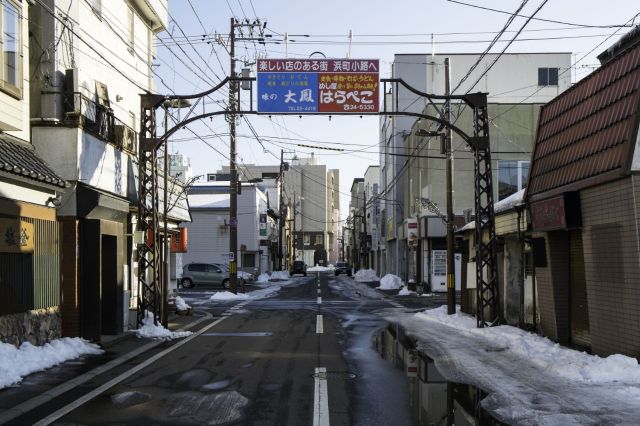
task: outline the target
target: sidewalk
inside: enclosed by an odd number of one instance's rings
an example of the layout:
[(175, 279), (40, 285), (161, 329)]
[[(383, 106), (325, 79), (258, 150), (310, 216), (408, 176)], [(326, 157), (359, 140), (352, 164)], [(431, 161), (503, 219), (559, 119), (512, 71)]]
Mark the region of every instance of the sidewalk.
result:
[(426, 312), (388, 316), (386, 320), (402, 325), (408, 334), (417, 339), (417, 348), (434, 360), (438, 369), (449, 381), (475, 385), (488, 393), (481, 405), (497, 419), (508, 424), (554, 424), (558, 425), (585, 424), (637, 424), (640, 417), (640, 367), (634, 358), (617, 355), (602, 358), (563, 347), (540, 336), (509, 326), (477, 329), (474, 318), (463, 314), (447, 316), (445, 307)]
[[(162, 344), (163, 340), (157, 340), (138, 338), (134, 330), (115, 336), (106, 336), (99, 345), (106, 351), (101, 355), (84, 356), (78, 359), (68, 361), (48, 369), (28, 375), (18, 384), (0, 390), (0, 425), (51, 400), (65, 392), (117, 367), (136, 357), (141, 356)], [(196, 315), (186, 316), (172, 315), (169, 320), (169, 330), (188, 329), (210, 315), (197, 311)]]

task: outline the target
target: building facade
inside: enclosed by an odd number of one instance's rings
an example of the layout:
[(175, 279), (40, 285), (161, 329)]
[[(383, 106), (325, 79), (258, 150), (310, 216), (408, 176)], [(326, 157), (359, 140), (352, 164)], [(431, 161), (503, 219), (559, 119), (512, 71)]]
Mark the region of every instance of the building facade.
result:
[[(506, 197), (525, 186), (540, 106), (569, 87), (571, 55), (567, 53), (524, 54), (504, 54), (488, 72), (484, 72), (496, 58), (496, 54), (486, 55), (472, 72), (466, 74), (481, 55), (475, 54), (396, 55), (392, 68), (392, 77), (403, 79), (406, 83), (423, 92), (444, 95), (444, 57), (450, 58), (451, 87), (455, 95), (479, 91), (488, 92), (494, 192), (496, 201)], [(386, 270), (409, 280), (421, 281), (430, 284), (439, 272), (443, 250), (446, 258), (446, 228), (441, 218), (446, 209), (446, 197), (445, 166), (440, 137), (418, 136), (420, 130), (431, 132), (438, 130), (437, 125), (425, 119), (417, 120), (413, 117), (395, 116), (391, 118), (381, 117), (380, 158), (380, 175), (381, 193), (385, 199), (381, 216), (381, 227), (385, 226), (381, 259), (385, 259)], [(460, 137), (454, 134), (452, 141), (454, 156), (453, 174), (454, 210), (457, 226), (462, 226), (474, 213), (474, 178), (473, 155)], [(388, 106), (394, 110), (437, 116), (443, 105), (434, 106), (401, 86), (396, 94), (386, 94)], [(452, 118), (458, 127), (472, 134), (472, 115), (469, 109), (454, 103), (452, 107)], [(417, 243), (408, 244), (406, 228), (414, 222), (418, 222), (419, 236)]]
[(29, 2), (5, 1), (1, 3), (0, 24), (2, 31), (0, 42), (3, 52), (0, 58), (0, 341), (18, 346), (24, 342), (41, 345), (62, 335), (61, 319), (60, 242), (61, 232), (59, 224), (56, 220), (56, 207), (67, 184), (42, 158), (31, 143), (30, 130), (30, 65), (28, 59), (30, 55), (29, 26), (23, 17), (29, 15), (31, 6)]
[[(155, 91), (152, 68), (155, 36), (167, 26), (167, 0), (142, 0), (99, 2), (74, 2), (70, 0), (57, 0), (46, 3), (37, 2), (29, 11), (29, 30), (35, 46), (29, 57), (32, 70), (30, 109), (33, 144), (51, 166), (68, 184), (56, 214), (62, 230), (61, 252), (65, 260), (62, 272), (62, 309), (63, 333), (68, 336), (81, 336), (91, 340), (99, 340), (101, 335), (121, 333), (130, 326), (130, 308), (136, 308), (137, 260), (136, 247), (131, 237), (135, 230), (137, 198), (137, 165), (140, 100), (138, 93)], [(173, 225), (189, 217), (181, 212), (168, 218)], [(171, 184), (178, 198), (183, 191), (178, 184)]]
[(601, 67), (543, 107), (531, 167), (530, 179), (525, 196), (530, 209), (541, 331), (555, 341), (587, 348), (596, 354), (604, 356), (619, 352), (636, 358), (640, 353), (640, 331), (637, 326), (640, 320), (638, 281), (640, 274), (640, 229), (637, 219), (640, 212), (640, 149), (638, 136), (640, 117), (640, 26), (636, 28), (600, 56)]
[[(229, 182), (220, 181), (216, 182), (199, 182), (187, 189), (192, 222), (186, 225), (189, 237), (188, 251), (181, 256), (181, 264), (176, 265), (179, 273), (184, 265), (193, 262), (216, 263), (229, 264), (229, 215), (230, 199)], [(272, 271), (273, 246), (278, 240), (277, 218), (272, 210), (267, 207), (267, 195), (255, 184), (244, 183), (238, 198), (238, 269), (253, 274), (258, 274)]]

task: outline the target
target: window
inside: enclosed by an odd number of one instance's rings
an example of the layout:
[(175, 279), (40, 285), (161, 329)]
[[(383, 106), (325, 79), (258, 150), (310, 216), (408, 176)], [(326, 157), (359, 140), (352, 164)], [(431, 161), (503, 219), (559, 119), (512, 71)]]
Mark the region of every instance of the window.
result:
[(129, 7), (127, 12), (128, 24), (128, 48), (129, 52), (133, 54), (134, 52), (134, 35), (135, 37), (134, 28), (134, 15), (133, 8)]
[(558, 86), (558, 68), (538, 68), (538, 86)]
[(205, 272), (206, 270), (206, 268), (204, 264), (191, 264), (189, 267), (189, 271), (196, 272)]
[(498, 170), (498, 200), (501, 200), (526, 187), (529, 170), (529, 161), (505, 160), (500, 160), (497, 162)]
[(22, 96), (21, 40), (20, 8), (13, 2), (9, 0), (0, 0), (0, 4), (2, 7), (2, 13), (0, 17), (0, 24), (1, 34), (0, 45), (2, 49), (2, 55), (0, 59), (1, 70), (0, 73), (0, 88), (5, 91), (17, 96)]
[(303, 237), (303, 241), (304, 245), (309, 245), (310, 243), (310, 236), (309, 234), (305, 234)]

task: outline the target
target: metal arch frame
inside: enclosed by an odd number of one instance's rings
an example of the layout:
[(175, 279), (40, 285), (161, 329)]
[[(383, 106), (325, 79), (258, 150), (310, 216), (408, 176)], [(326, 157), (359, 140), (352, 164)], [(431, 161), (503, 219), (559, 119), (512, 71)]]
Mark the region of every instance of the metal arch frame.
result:
[[(139, 154), (138, 219), (137, 228), (145, 237), (143, 242), (138, 244), (138, 308), (137, 319), (140, 326), (147, 310), (153, 309), (154, 319), (158, 314), (162, 295), (159, 280), (159, 248), (157, 149), (175, 132), (191, 122), (219, 115), (257, 115), (262, 114), (253, 109), (253, 83), (257, 78), (237, 77), (227, 77), (214, 87), (198, 94), (165, 96), (154, 94), (141, 94), (141, 124)], [(410, 86), (401, 79), (380, 79), (384, 86), (383, 93), (391, 86), (394, 95), (393, 110), (387, 110), (387, 103), (383, 101), (383, 111), (374, 113), (316, 113), (303, 115), (349, 115), (408, 116), (432, 121), (450, 129), (461, 137), (474, 151), (474, 183), (476, 220), (475, 233), (477, 301), (477, 327), (493, 326), (502, 322), (499, 307), (496, 245), (490, 146), (489, 139), (489, 122), (486, 92), (461, 95), (435, 95), (422, 92)], [(156, 113), (165, 101), (203, 98), (229, 84), (229, 90), (234, 90), (240, 106), (240, 85), (242, 81), (250, 81), (249, 110), (224, 110), (200, 114), (181, 121), (169, 129), (159, 138), (156, 134)], [(467, 104), (473, 110), (473, 137), (467, 134), (453, 124), (439, 117), (398, 110), (400, 86), (418, 96), (425, 98), (439, 112), (438, 106), (433, 100), (458, 100)], [(265, 115), (301, 115), (294, 113), (261, 113)], [(151, 230), (153, 243), (148, 237)]]

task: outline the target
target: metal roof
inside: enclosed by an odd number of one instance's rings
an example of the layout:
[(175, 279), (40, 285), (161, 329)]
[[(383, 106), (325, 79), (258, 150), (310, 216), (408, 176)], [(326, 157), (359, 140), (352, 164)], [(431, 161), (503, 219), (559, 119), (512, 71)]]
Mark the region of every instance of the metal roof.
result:
[(38, 157), (33, 148), (28, 145), (23, 143), (14, 142), (0, 137), (0, 171), (2, 171), (17, 175), (21, 177), (30, 179), (60, 187), (65, 187), (65, 181), (54, 172), (42, 159)]
[(527, 190), (527, 198), (532, 200), (544, 198), (563, 192), (579, 190), (600, 183), (619, 178), (628, 172), (633, 154), (638, 128), (640, 101), (640, 43), (616, 57), (544, 106), (541, 112)]

